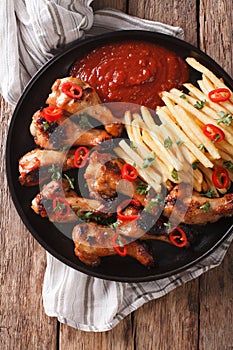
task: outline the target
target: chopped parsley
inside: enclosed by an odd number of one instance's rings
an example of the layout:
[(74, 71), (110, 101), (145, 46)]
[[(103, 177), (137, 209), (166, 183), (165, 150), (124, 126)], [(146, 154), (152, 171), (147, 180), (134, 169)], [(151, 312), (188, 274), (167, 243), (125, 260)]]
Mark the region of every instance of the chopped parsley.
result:
[(176, 169), (175, 168), (172, 172), (172, 174), (171, 174), (173, 179), (177, 181), (178, 181), (178, 173)]
[(201, 196), (203, 196), (209, 198), (216, 198), (216, 194), (214, 190), (212, 190), (208, 189), (206, 192), (201, 194)]
[(64, 176), (68, 181), (69, 185), (71, 189), (74, 189), (74, 178), (70, 178), (67, 174), (64, 174)]
[(133, 141), (130, 141), (130, 145), (129, 145), (132, 150), (136, 151), (137, 149), (138, 148), (134, 145)]
[(179, 147), (180, 146), (185, 142), (183, 140), (179, 139), (178, 139), (176, 143)]
[(60, 172), (61, 168), (60, 167), (53, 164), (52, 164), (50, 168), (48, 168), (48, 173), (51, 173), (51, 179), (54, 180), (60, 180), (61, 178), (61, 170)]
[(225, 111), (221, 111), (216, 114), (220, 117), (217, 119), (215, 120), (217, 120), (217, 124), (223, 123), (224, 124), (227, 126), (230, 126), (233, 119), (232, 114), (224, 112)]
[(43, 130), (46, 131), (48, 130), (50, 125), (49, 124), (47, 121), (43, 121)]
[(200, 162), (199, 161), (195, 161), (192, 165), (192, 167), (195, 171), (197, 169), (200, 164)]
[(57, 200), (56, 203), (56, 207), (52, 210), (55, 212), (62, 212), (66, 207), (61, 201)]
[(203, 212), (208, 213), (210, 210), (211, 206), (209, 201), (207, 201), (204, 205), (200, 206), (200, 208)]
[(69, 146), (67, 145), (65, 145), (59, 148), (60, 153), (61, 152), (65, 151), (69, 149)]
[(195, 108), (199, 110), (203, 108), (205, 106), (206, 102), (206, 100), (201, 100), (203, 101), (196, 101), (196, 103), (194, 105)]
[(171, 147), (173, 143), (170, 137), (168, 136), (164, 141), (164, 147), (168, 149), (169, 148)]
[(145, 168), (149, 167), (155, 160), (155, 152), (152, 152), (152, 156), (144, 159), (142, 167)]
[(178, 97), (185, 99), (186, 99), (186, 95), (184, 94), (182, 94)]
[(163, 201), (160, 194), (157, 194), (156, 197), (152, 198), (150, 202), (146, 205), (144, 209), (146, 212), (150, 212), (150, 211), (152, 208), (153, 207), (161, 205), (163, 202)]
[(139, 182), (136, 188), (136, 192), (140, 194), (147, 194), (150, 189), (150, 185), (148, 185), (145, 183), (141, 181), (142, 182)]
[(109, 224), (109, 227), (113, 229), (117, 228), (121, 223), (120, 219), (119, 221), (118, 219), (116, 222)]
[(171, 232), (172, 226), (171, 228), (171, 223), (164, 223), (164, 226), (167, 228), (165, 229), (166, 233), (167, 233)]
[(223, 162), (224, 168), (225, 166), (228, 170), (233, 171), (233, 163), (230, 161), (225, 161)]
[(88, 118), (88, 114), (84, 114), (86, 113), (82, 114), (79, 121), (79, 125), (82, 129), (93, 128), (94, 126), (89, 122)]
[(205, 150), (205, 148), (203, 144), (199, 144), (198, 147), (198, 149), (202, 151), (203, 150)]

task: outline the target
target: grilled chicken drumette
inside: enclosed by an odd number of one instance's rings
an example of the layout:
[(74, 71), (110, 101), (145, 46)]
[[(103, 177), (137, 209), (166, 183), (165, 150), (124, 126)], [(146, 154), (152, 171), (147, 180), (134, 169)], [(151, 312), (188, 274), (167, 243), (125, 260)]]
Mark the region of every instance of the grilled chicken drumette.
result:
[[(65, 223), (77, 221), (79, 215), (80, 217), (87, 212), (95, 213), (98, 212), (102, 212), (103, 208), (102, 203), (96, 200), (88, 199), (81, 197), (79, 197), (75, 191), (71, 189), (68, 180), (62, 178), (62, 181), (54, 180), (47, 184), (43, 186), (42, 191), (33, 199), (32, 204), (32, 209), (38, 214), (43, 217), (48, 217), (51, 222), (65, 222)], [(61, 208), (54, 208), (54, 199), (56, 199), (58, 206), (60, 200)], [(64, 203), (68, 206), (63, 209), (66, 211), (69, 209), (66, 216), (66, 212), (62, 213), (62, 205), (64, 205)], [(62, 215), (58, 215), (60, 209)]]
[(31, 133), (34, 137), (34, 140), (37, 145), (43, 148), (51, 149), (56, 150), (68, 145), (69, 146), (73, 145), (74, 146), (82, 145), (85, 146), (95, 146), (107, 140), (111, 139), (111, 135), (108, 134), (105, 130), (97, 129), (92, 128), (86, 129), (81, 128), (78, 123), (78, 116), (77, 119), (77, 123), (74, 122), (75, 118), (70, 118), (66, 116), (62, 116), (54, 122), (48, 122), (45, 118), (43, 114), (43, 110), (39, 110), (33, 115), (32, 122), (30, 128)]
[[(70, 77), (65, 78), (56, 80), (52, 87), (52, 91), (47, 99), (46, 103), (50, 105), (55, 105), (71, 115), (75, 114), (87, 108), (88, 107), (87, 111), (89, 115), (100, 122), (104, 126), (106, 131), (110, 134), (115, 137), (120, 136), (123, 130), (123, 125), (113, 116), (111, 111), (105, 106), (101, 104), (101, 100), (95, 90), (88, 84), (84, 82), (78, 78)], [(73, 98), (69, 96), (63, 92), (63, 86), (68, 83), (70, 83), (80, 87), (82, 91), (81, 98)]]
[(233, 193), (226, 194), (222, 197), (218, 198), (207, 198), (203, 196), (196, 192), (193, 192), (192, 197), (183, 202), (179, 200), (183, 193), (179, 193), (178, 186), (175, 186), (173, 190), (170, 192), (166, 198), (163, 214), (168, 218), (172, 215), (176, 215), (179, 219), (180, 212), (184, 211), (183, 210), (183, 206), (186, 205), (186, 211), (184, 216), (181, 221), (190, 225), (204, 225), (208, 223), (212, 223), (218, 221), (220, 218), (225, 217), (233, 216)]
[[(116, 231), (110, 228), (98, 225), (94, 223), (84, 223), (75, 226), (73, 230), (72, 235), (75, 245), (75, 253), (82, 262), (88, 265), (95, 266), (99, 265), (101, 257), (113, 255), (118, 254), (114, 248), (114, 236), (116, 235)], [(141, 242), (137, 241), (133, 241), (126, 237), (121, 237), (120, 239), (124, 240), (124, 244), (127, 249), (127, 255), (128, 255), (136, 259), (142, 264), (148, 267), (153, 266), (155, 262), (153, 257), (148, 251), (145, 245)]]

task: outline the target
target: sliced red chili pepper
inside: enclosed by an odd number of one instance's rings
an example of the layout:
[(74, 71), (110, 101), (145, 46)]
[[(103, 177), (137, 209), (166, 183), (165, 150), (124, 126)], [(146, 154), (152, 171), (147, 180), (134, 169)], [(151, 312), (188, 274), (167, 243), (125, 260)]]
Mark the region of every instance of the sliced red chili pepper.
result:
[(218, 127), (212, 124), (205, 124), (202, 128), (203, 132), (208, 138), (214, 142), (219, 142), (225, 139), (225, 135), (223, 131)]
[(222, 167), (219, 167), (215, 169), (212, 175), (212, 179), (213, 183), (216, 187), (220, 189), (227, 188), (228, 188), (230, 181), (229, 175), (227, 170), (226, 169)]
[(89, 152), (89, 151), (86, 147), (82, 146), (78, 148), (77, 148), (74, 155), (74, 166), (77, 168), (81, 168), (85, 166), (88, 158)]
[(127, 163), (126, 164), (125, 163), (121, 169), (121, 172), (122, 178), (127, 180), (131, 182), (133, 182), (138, 176), (138, 172), (135, 167), (134, 167), (131, 165)]
[(78, 99), (81, 98), (82, 94), (82, 88), (76, 84), (71, 82), (67, 82), (63, 84), (61, 88), (62, 92), (66, 94), (69, 98), (70, 97), (74, 99)]
[(130, 205), (138, 207), (140, 207), (140, 201), (135, 199), (131, 200), (132, 201), (127, 200), (123, 201), (117, 208), (117, 214), (118, 220), (123, 221), (132, 221), (136, 220), (141, 216), (137, 214), (133, 215), (126, 215), (122, 212), (126, 209), (126, 207)]
[(172, 244), (176, 246), (181, 248), (182, 247), (186, 246), (187, 242), (187, 237), (184, 231), (179, 227), (176, 227), (172, 229), (172, 230), (169, 234), (169, 238)]
[(217, 88), (219, 89), (215, 89), (209, 92), (208, 97), (209, 97), (211, 101), (216, 102), (223, 102), (229, 100), (231, 93), (229, 89), (225, 88)]
[[(127, 254), (127, 248), (121, 240), (122, 238), (122, 236), (118, 234), (115, 234), (113, 237), (113, 247), (116, 252), (121, 256), (126, 256)], [(121, 243), (121, 245), (118, 244)]]
[(56, 197), (53, 199), (52, 208), (53, 206), (53, 211), (58, 218), (64, 219), (68, 217), (70, 213), (70, 206), (68, 202), (67, 202), (65, 198), (61, 197)]
[(52, 122), (57, 120), (58, 119), (62, 116), (62, 109), (56, 106), (48, 106), (50, 107), (45, 107), (42, 112), (44, 117), (48, 122)]

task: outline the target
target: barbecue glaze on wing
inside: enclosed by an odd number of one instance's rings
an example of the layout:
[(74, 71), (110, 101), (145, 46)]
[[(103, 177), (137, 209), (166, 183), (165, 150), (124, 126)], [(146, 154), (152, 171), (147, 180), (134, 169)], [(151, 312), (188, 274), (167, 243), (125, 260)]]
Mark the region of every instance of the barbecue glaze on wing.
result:
[[(55, 105), (63, 110), (69, 114), (72, 115), (84, 110), (88, 112), (89, 115), (100, 122), (105, 128), (108, 133), (115, 137), (120, 136), (123, 130), (123, 125), (113, 116), (111, 111), (105, 106), (101, 104), (101, 101), (98, 95), (92, 87), (88, 84), (77, 78), (71, 77), (67, 77), (65, 78), (56, 80), (52, 87), (52, 91), (47, 99), (46, 103), (50, 105)], [(82, 88), (82, 96), (77, 99), (72, 98), (66, 95), (62, 90), (62, 84), (69, 82), (76, 84)]]
[[(72, 233), (73, 240), (75, 244), (75, 253), (82, 262), (88, 265), (95, 266), (100, 264), (101, 257), (113, 255), (117, 254), (114, 248), (113, 238), (115, 234), (114, 230), (107, 227), (101, 226), (94, 223), (83, 223), (75, 226)], [(153, 266), (155, 262), (153, 257), (148, 251), (146, 247), (143, 243), (136, 241), (130, 241), (126, 244), (127, 250), (127, 255), (131, 256), (137, 260), (145, 266), (149, 267)]]

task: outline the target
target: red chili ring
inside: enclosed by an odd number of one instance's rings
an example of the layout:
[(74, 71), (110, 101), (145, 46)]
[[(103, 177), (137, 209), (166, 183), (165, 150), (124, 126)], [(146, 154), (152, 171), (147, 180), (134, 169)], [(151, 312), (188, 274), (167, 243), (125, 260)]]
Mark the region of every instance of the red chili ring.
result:
[(138, 176), (138, 172), (136, 168), (131, 165), (127, 163), (126, 164), (125, 163), (121, 169), (121, 172), (122, 178), (129, 181), (129, 182), (133, 182)]
[(72, 82), (67, 82), (63, 84), (61, 88), (62, 92), (66, 94), (69, 97), (74, 99), (78, 99), (81, 98), (82, 94), (82, 88), (76, 84)]
[[(184, 231), (178, 226), (174, 228), (173, 228), (171, 232), (169, 234), (169, 238), (172, 244), (180, 248), (185, 247), (187, 244), (187, 237)], [(178, 230), (178, 235), (177, 233)]]
[(205, 124), (202, 128), (203, 132), (211, 141), (215, 142), (219, 142), (225, 139), (225, 135), (223, 131), (218, 127), (212, 124)]
[(221, 189), (228, 188), (230, 181), (229, 175), (227, 170), (226, 169), (222, 167), (219, 167), (215, 169), (212, 175), (212, 179), (213, 183), (217, 188)]
[(226, 101), (230, 99), (231, 93), (229, 89), (225, 88), (217, 88), (219, 89), (215, 89), (209, 92), (208, 95), (209, 99), (213, 102), (222, 102)]
[(127, 255), (127, 247), (124, 245), (123, 247), (119, 246), (118, 242), (117, 244), (117, 239), (122, 236), (119, 234), (115, 234), (113, 237), (113, 247), (114, 249), (117, 253), (118, 254), (123, 257)]

